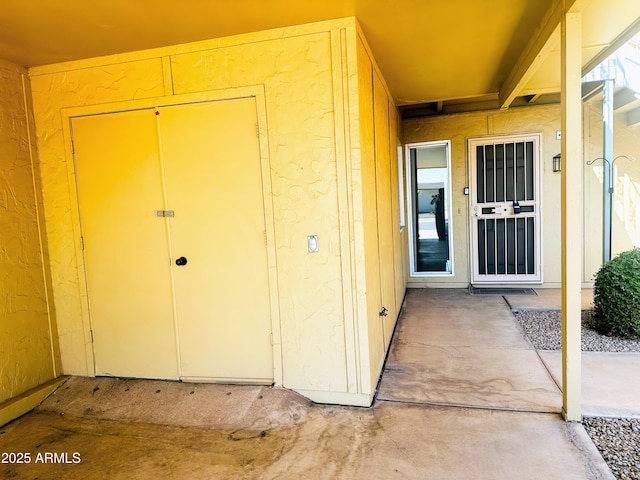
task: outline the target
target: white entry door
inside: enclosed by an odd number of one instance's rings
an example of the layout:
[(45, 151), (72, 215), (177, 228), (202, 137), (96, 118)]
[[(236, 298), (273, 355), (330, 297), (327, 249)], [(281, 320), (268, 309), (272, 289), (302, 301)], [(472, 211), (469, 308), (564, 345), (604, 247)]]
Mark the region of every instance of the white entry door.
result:
[(541, 260), (539, 147), (540, 135), (527, 135), (495, 138), (473, 139), (469, 141), (471, 189), (470, 195), (472, 284), (542, 283)]

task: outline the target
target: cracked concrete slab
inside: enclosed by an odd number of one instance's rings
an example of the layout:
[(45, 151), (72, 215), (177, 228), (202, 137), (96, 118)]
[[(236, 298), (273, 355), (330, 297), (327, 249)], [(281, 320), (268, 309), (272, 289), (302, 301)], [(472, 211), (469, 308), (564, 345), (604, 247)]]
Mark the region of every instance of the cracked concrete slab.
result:
[[(571, 434), (568, 425), (557, 415), (415, 405), (380, 400), (371, 408), (313, 405), (287, 390), (263, 387), (245, 389), (234, 386), (202, 385), (198, 395), (192, 393), (193, 385), (169, 382), (73, 378), (59, 396), (53, 397), (34, 412), (0, 429), (2, 451), (30, 452), (34, 459), (38, 453), (67, 453), (71, 463), (39, 463), (0, 465), (2, 478), (77, 479), (111, 478), (118, 479), (292, 479), (305, 478), (350, 479), (462, 479), (587, 479), (606, 478), (607, 469), (589, 449), (589, 441)], [(197, 421), (184, 421), (181, 412), (171, 416), (171, 407), (182, 409), (190, 401), (203, 412)]]
[(390, 400), (443, 405), (458, 405), (509, 410), (519, 410), (537, 412), (560, 412), (562, 403), (561, 394), (534, 350), (498, 349), (474, 347), (426, 346), (403, 345), (389, 357), (381, 382), (378, 397), (383, 400)]
[[(0, 478), (24, 479), (212, 479), (425, 479), (613, 479), (612, 474), (580, 424), (568, 424), (556, 413), (534, 413), (521, 410), (559, 411), (562, 399), (531, 346), (517, 338), (518, 331), (502, 298), (470, 297), (465, 291), (408, 291), (379, 395), (371, 408), (318, 405), (286, 389), (255, 386), (236, 386), (109, 378), (72, 378), (33, 412), (0, 428), (0, 452), (29, 454), (30, 463), (0, 463)], [(56, 461), (36, 462), (37, 458), (49, 458)], [(442, 407), (428, 403), (451, 403)]]
[[(582, 352), (582, 411), (584, 416), (625, 417), (631, 417), (640, 418), (640, 378), (637, 373), (640, 369), (640, 353), (586, 352)], [(552, 374), (556, 382), (561, 385), (562, 379), (562, 355), (560, 351), (540, 351), (540, 356)]]

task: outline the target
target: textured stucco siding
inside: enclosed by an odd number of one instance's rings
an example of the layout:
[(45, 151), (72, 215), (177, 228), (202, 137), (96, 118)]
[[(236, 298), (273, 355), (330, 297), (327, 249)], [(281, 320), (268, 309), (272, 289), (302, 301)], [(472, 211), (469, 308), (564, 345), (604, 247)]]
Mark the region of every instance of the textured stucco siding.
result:
[(41, 211), (37, 153), (29, 135), (32, 128), (27, 72), (16, 66), (0, 61), (0, 215), (3, 225), (0, 229), (0, 403), (47, 382), (56, 377), (54, 338), (50, 326), (50, 317), (47, 302), (46, 266), (45, 253), (41, 247), (41, 227), (38, 216)]
[[(274, 346), (276, 383), (311, 394), (317, 392), (347, 394), (339, 401), (349, 402), (349, 395), (371, 398), (376, 384), (369, 377), (380, 374), (368, 360), (368, 309), (361, 306), (364, 281), (371, 276), (379, 285), (379, 276), (358, 266), (362, 250), (361, 211), (358, 130), (359, 107), (357, 91), (353, 91), (357, 70), (355, 53), (356, 19), (346, 19), (88, 60), (30, 69), (38, 139), (44, 182), (44, 193), (51, 260), (63, 371), (68, 374), (93, 375), (93, 365), (89, 315), (82, 278), (83, 266), (73, 164), (67, 111), (85, 108), (93, 114), (152, 105), (155, 99), (192, 98), (214, 92), (223, 99), (227, 90), (246, 88), (263, 91), (265, 129), (260, 128), (262, 161), (268, 163), (265, 177), (266, 193), (267, 247), (271, 256), (272, 313), (275, 317)], [(307, 235), (319, 235), (319, 253), (307, 252)], [(394, 273), (396, 296), (401, 295), (400, 274)]]
[[(467, 148), (467, 139), (489, 136), (541, 133), (540, 160), (542, 243), (543, 286), (557, 288), (561, 286), (560, 231), (561, 193), (560, 174), (552, 172), (552, 157), (560, 152), (560, 141), (556, 139), (556, 131), (560, 130), (560, 105), (546, 105), (450, 115), (428, 118), (407, 119), (403, 123), (406, 143), (442, 140), (451, 140), (455, 275), (450, 278), (425, 279), (411, 278), (408, 285), (419, 286), (466, 286), (469, 282), (469, 197), (463, 194), (463, 188), (469, 185), (469, 162)], [(583, 181), (584, 212), (575, 212), (584, 215), (583, 249), (584, 253), (582, 280), (587, 287), (602, 264), (602, 161), (588, 167), (585, 162), (602, 156), (602, 119), (600, 106), (588, 104), (584, 108), (583, 177), (571, 181)], [(640, 164), (619, 159), (617, 172), (612, 253), (616, 253), (640, 244), (640, 208), (638, 203), (640, 188)], [(640, 137), (637, 132), (629, 128), (618, 117), (614, 130), (614, 155), (638, 156), (640, 152)]]
[[(388, 349), (391, 335), (401, 307), (406, 285), (406, 260), (407, 244), (406, 231), (401, 232), (399, 213), (397, 148), (401, 133), (398, 124), (397, 111), (379, 70), (361, 32), (355, 45), (357, 70), (359, 112), (357, 124), (359, 128), (352, 131), (358, 136), (351, 144), (358, 147), (353, 157), (358, 159), (353, 192), (360, 192), (361, 205), (355, 218), (360, 244), (364, 247), (356, 253), (356, 263), (364, 281), (358, 284), (359, 316), (367, 321), (361, 323), (361, 335), (367, 335), (368, 354), (366, 358), (369, 374), (362, 382), (369, 382), (369, 387), (374, 389)], [(383, 307), (387, 309), (387, 316), (379, 316)]]

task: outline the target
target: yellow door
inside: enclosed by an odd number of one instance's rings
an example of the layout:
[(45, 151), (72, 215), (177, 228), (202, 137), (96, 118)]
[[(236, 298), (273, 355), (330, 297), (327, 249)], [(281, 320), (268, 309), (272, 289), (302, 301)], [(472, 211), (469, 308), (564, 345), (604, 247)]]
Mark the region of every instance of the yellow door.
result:
[(144, 110), (123, 113), (74, 118), (72, 122), (81, 225), (84, 240), (87, 283), (92, 328), (94, 337), (95, 373), (99, 375), (172, 379), (179, 378), (178, 370), (169, 258), (165, 220), (154, 215), (155, 210), (163, 209), (163, 195), (154, 110)]
[(395, 273), (394, 264), (393, 223), (391, 192), (391, 174), (389, 138), (389, 103), (387, 95), (378, 76), (374, 75), (373, 93), (374, 97), (375, 148), (378, 225), (380, 273), (382, 305), (383, 339), (385, 350), (390, 345), (390, 341), (395, 325), (396, 317)]
[[(176, 215), (169, 219), (181, 368), (181, 378), (217, 381), (271, 383), (273, 378), (273, 366), (263, 198), (255, 98), (248, 98), (205, 103), (165, 107), (159, 110), (161, 149), (164, 166), (168, 208)], [(181, 257), (187, 260), (185, 265), (176, 265)]]

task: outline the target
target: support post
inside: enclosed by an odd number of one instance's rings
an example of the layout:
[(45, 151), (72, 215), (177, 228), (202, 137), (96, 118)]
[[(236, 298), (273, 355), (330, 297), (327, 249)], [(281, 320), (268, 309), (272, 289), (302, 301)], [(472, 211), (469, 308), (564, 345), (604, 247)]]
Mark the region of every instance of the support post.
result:
[(611, 260), (612, 228), (612, 190), (613, 168), (613, 110), (614, 102), (613, 95), (614, 79), (609, 79), (604, 81), (603, 92), (603, 191), (603, 264)]
[(582, 238), (583, 197), (582, 190), (583, 165), (582, 152), (582, 110), (581, 89), (582, 27), (581, 13), (564, 13), (562, 20), (561, 37), (561, 124), (562, 131), (561, 150), (563, 162), (561, 177), (562, 297), (562, 310), (563, 414), (566, 421), (581, 421), (581, 316)]

